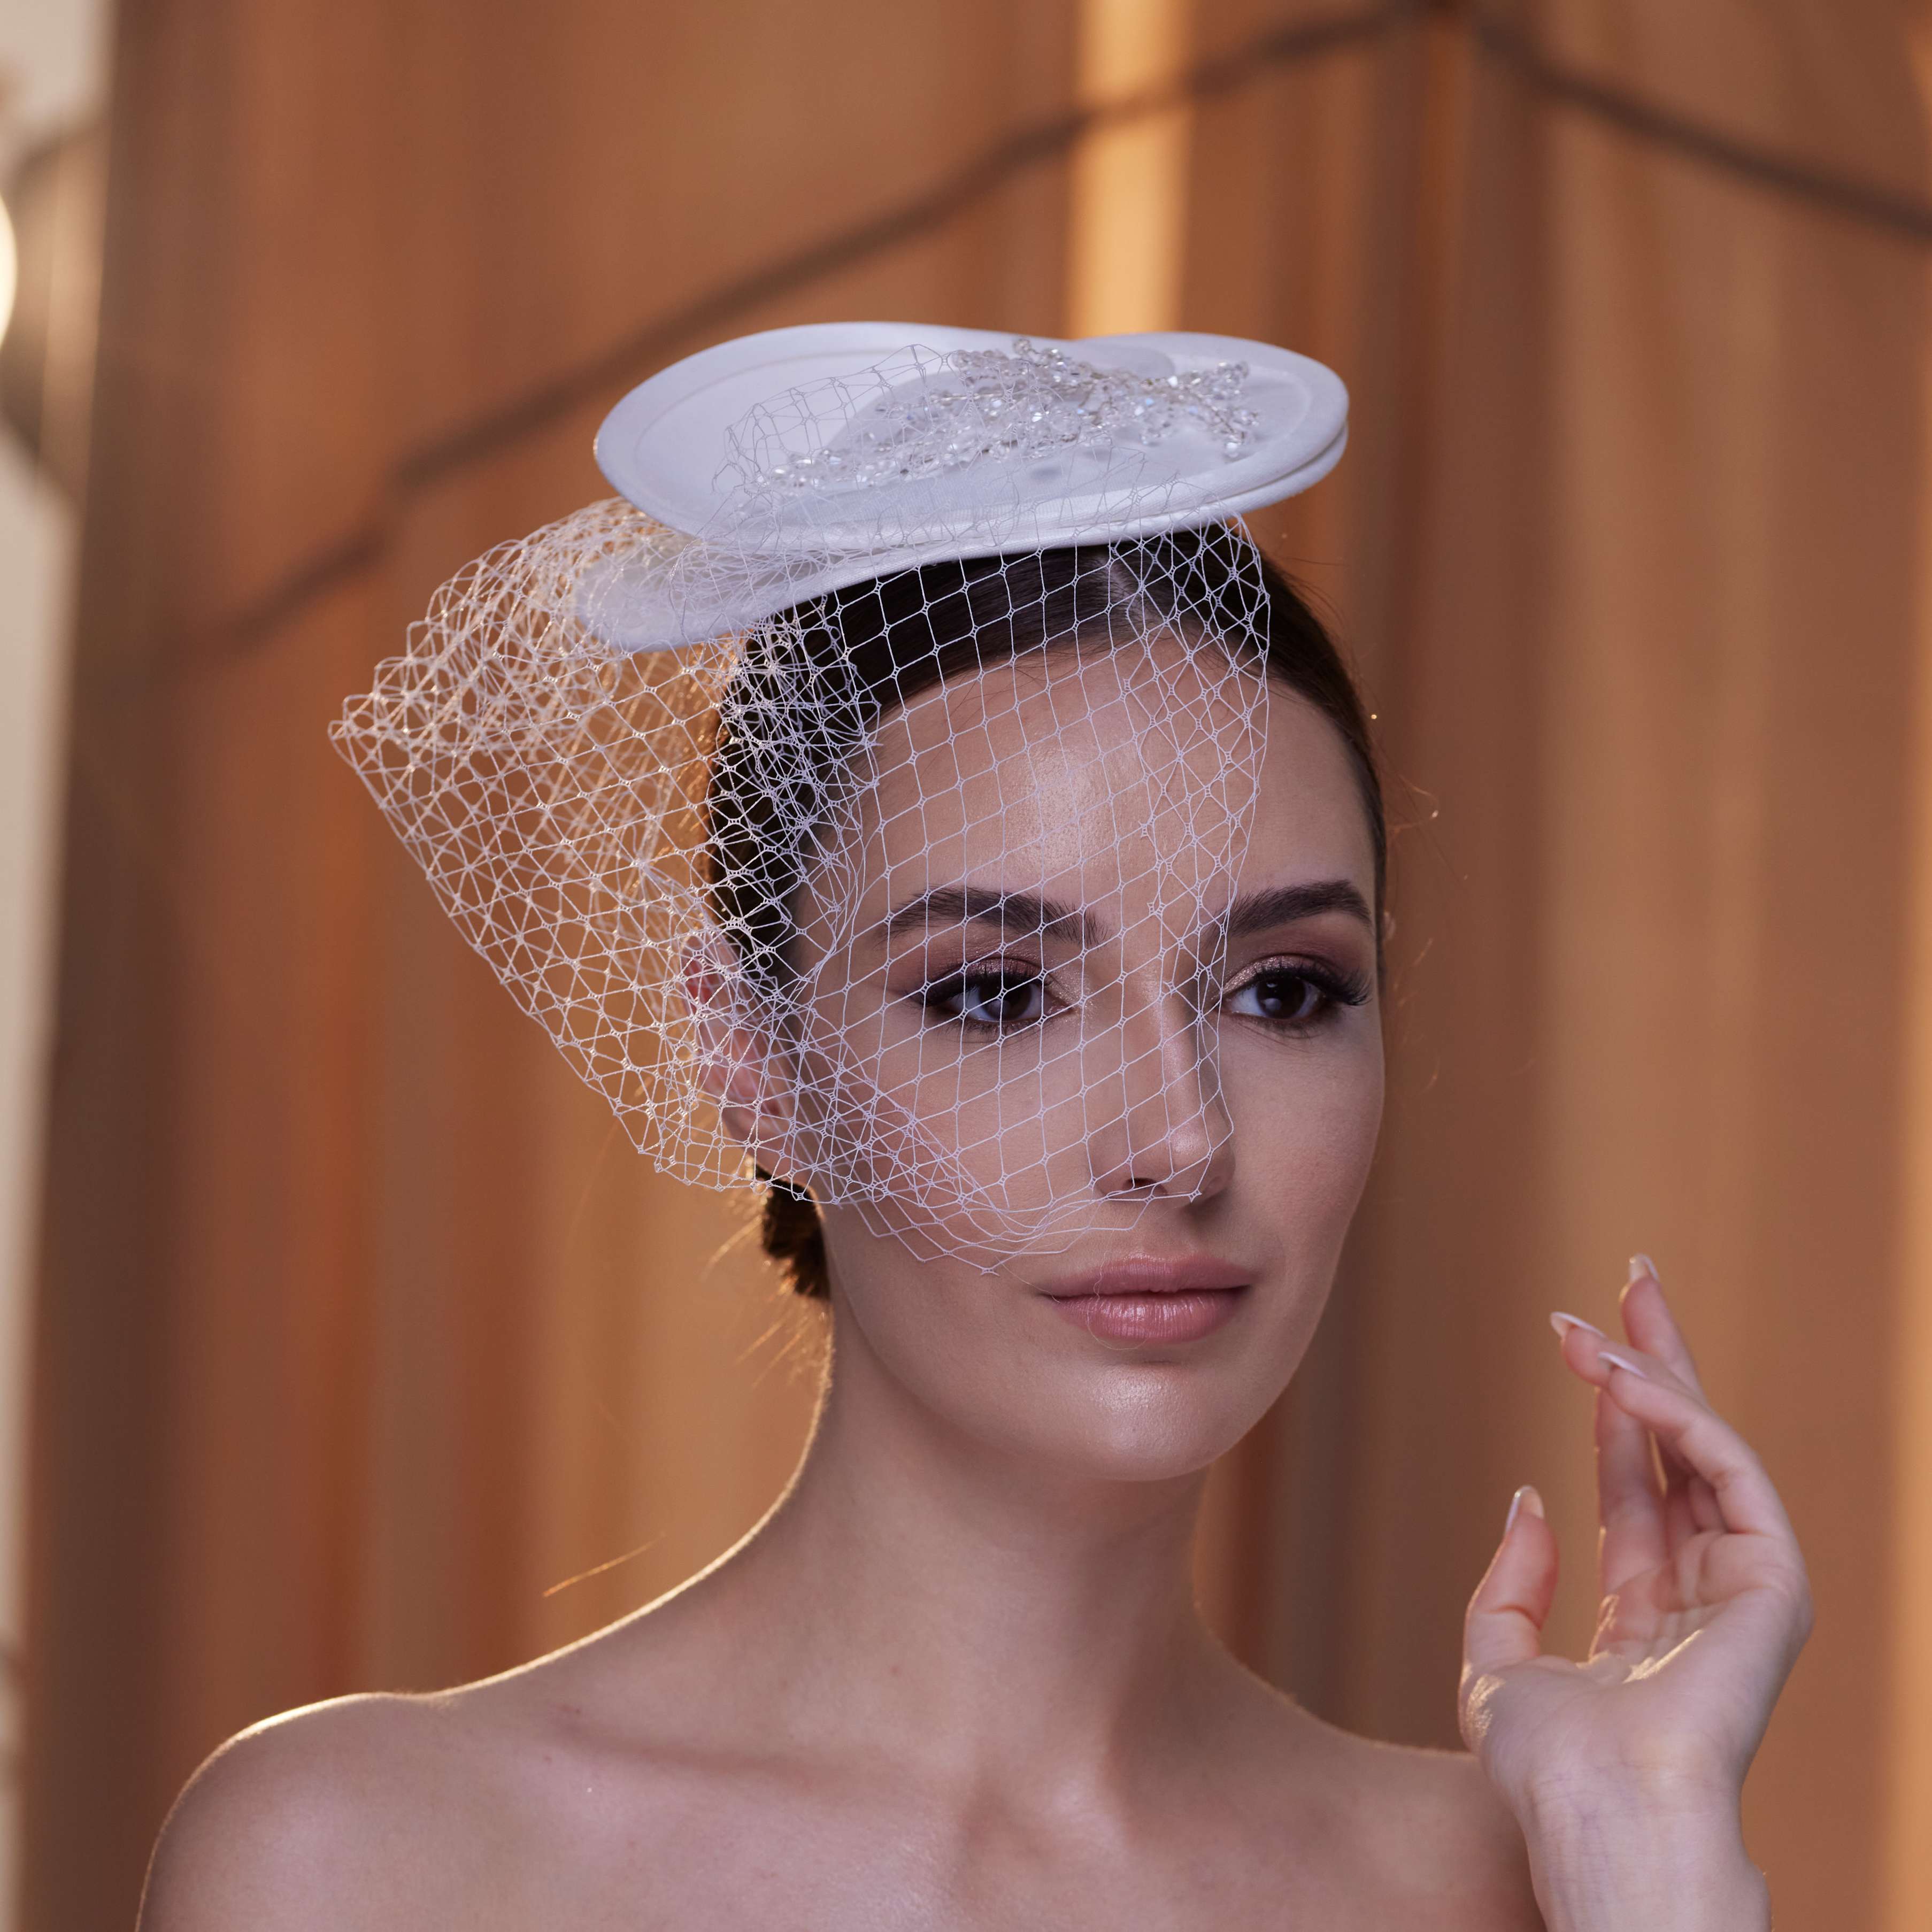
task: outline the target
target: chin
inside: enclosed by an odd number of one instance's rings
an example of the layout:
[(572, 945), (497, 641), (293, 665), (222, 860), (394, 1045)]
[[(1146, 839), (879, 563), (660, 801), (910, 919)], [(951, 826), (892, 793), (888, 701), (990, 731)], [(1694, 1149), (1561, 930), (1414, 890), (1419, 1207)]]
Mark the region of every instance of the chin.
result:
[(917, 1406), (1012, 1464), (1032, 1469), (1041, 1479), (1155, 1484), (1193, 1477), (1237, 1444), (1265, 1414), (1287, 1384), (1299, 1353), (1250, 1345), (1212, 1360), (1028, 1360), (1012, 1350), (990, 1351), (964, 1373), (961, 1355), (952, 1355), (950, 1374), (929, 1359), (892, 1365)]
[[(1118, 1240), (1099, 1253), (1076, 1252), (1022, 1279), (980, 1273), (955, 1257), (910, 1270), (891, 1237), (850, 1241), (847, 1226), (832, 1246), (837, 1323), (859, 1382), (910, 1418), (922, 1413), (945, 1430), (1049, 1478), (1155, 1484), (1192, 1477), (1237, 1444), (1268, 1412), (1300, 1364), (1325, 1301), (1329, 1270), (1321, 1253), (1274, 1258), (1233, 1290), (1225, 1306), (1214, 1282), (1182, 1282), (1173, 1294), (1150, 1292), (1145, 1264), (1124, 1264), (1138, 1280), (1121, 1282)], [(1148, 1292), (1084, 1295), (1127, 1286)]]
[(1107, 1370), (1108, 1386), (1068, 1390), (1049, 1438), (1038, 1444), (1039, 1452), (1068, 1473), (1120, 1482), (1162, 1482), (1196, 1475), (1233, 1448), (1260, 1421), (1287, 1384), (1290, 1369), (1258, 1382), (1251, 1370), (1237, 1377), (1204, 1370), (1204, 1365), (1163, 1364), (1119, 1366)]

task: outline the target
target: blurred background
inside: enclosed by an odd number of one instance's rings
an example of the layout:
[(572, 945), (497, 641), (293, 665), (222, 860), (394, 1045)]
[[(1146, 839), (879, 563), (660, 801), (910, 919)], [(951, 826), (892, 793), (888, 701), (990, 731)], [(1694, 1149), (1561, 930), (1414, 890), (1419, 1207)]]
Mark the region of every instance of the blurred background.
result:
[(324, 732), (446, 576), (476, 553), (606, 493), (590, 456), (602, 413), (665, 362), (752, 328), (857, 316), (1060, 334), (1179, 326), (1268, 338), (1328, 360), (1352, 386), (1355, 440), (1337, 476), (1258, 526), (1332, 613), (1369, 688), (1398, 791), (1392, 1102), (1378, 1174), (1314, 1356), (1274, 1416), (1216, 1475), (1200, 1569), (1204, 1600), (1237, 1651), (1320, 1713), (1381, 1737), (1450, 1744), (1461, 1610), (1520, 1481), (1544, 1486), (1569, 1558), (1553, 1640), (1580, 1651), (1594, 1611), (1588, 1400), (1559, 1369), (1547, 1309), (1609, 1320), (1630, 1251), (1654, 1253), (1724, 1406), (1780, 1480), (1814, 1568), (1820, 1620), (1748, 1791), (1750, 1838), (1787, 1924), (1909, 1932), (1932, 1915), (1932, 11), (1919, 0), (0, 0), (0, 1635), (5, 1654), (0, 1928), (101, 1932), (130, 1924), (148, 1844), (182, 1780), (225, 1735), (281, 1708), (358, 1688), (434, 1687), (510, 1666), (648, 1600), (740, 1535), (785, 1480), (809, 1417), (814, 1344), (743, 1242), (743, 1206), (657, 1179), (450, 929)]

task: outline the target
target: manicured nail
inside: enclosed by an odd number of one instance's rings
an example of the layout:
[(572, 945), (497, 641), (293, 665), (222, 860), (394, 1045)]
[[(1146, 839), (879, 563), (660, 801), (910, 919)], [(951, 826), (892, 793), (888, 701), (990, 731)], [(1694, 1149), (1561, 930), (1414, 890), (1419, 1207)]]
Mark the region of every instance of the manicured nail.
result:
[(1603, 1330), (1582, 1318), (1566, 1312), (1552, 1311), (1549, 1318), (1552, 1328), (1561, 1340), (1565, 1336), (1570, 1328), (1580, 1328), (1600, 1339), (1604, 1334)]
[(1640, 1379), (1650, 1380), (1646, 1371), (1624, 1354), (1608, 1348), (1602, 1348), (1598, 1352), (1600, 1359), (1623, 1370)]
[(1628, 1281), (1629, 1285), (1633, 1285), (1646, 1276), (1655, 1282), (1660, 1280), (1655, 1264), (1648, 1255), (1639, 1252), (1629, 1259)]
[(1518, 1487), (1514, 1496), (1506, 1522), (1504, 1534), (1506, 1539), (1513, 1528), (1519, 1513), (1526, 1508), (1533, 1515), (1540, 1519), (1545, 1516), (1544, 1504), (1539, 1493), (1534, 1486), (1527, 1484)]

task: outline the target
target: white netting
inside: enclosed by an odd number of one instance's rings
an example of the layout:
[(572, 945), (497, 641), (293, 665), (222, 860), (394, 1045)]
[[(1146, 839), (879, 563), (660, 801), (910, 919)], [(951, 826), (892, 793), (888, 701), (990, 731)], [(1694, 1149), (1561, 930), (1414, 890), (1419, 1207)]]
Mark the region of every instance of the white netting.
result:
[[(1025, 520), (1016, 504), (955, 536), (952, 556), (863, 577), (857, 566), (959, 506), (956, 473), (1067, 451), (1095, 452), (1075, 481), (1121, 494), (1126, 422), (1139, 448), (1191, 410), (1208, 435), (1238, 441), (1239, 372), (1149, 400), (1150, 384), (1094, 385), (1016, 350), (1011, 368), (924, 369), (910, 416), (902, 382), (793, 395), (746, 422), (730, 454), (742, 476), (725, 530), (695, 542), (620, 502), (596, 505), (479, 560), (452, 580), (335, 734), (466, 936), (658, 1163), (689, 1180), (742, 1184), (761, 1166), (932, 1251), (988, 1256), (1058, 1241), (1154, 1190), (1187, 1192), (1227, 1132), (1215, 1068), (1226, 912), (1251, 814), (1264, 732), (1266, 600), (1257, 556), (1238, 524), (1217, 524), (1045, 550), (974, 543), (974, 528), (1006, 538)], [(596, 620), (610, 585), (673, 586), (688, 613), (721, 574), (764, 585), (759, 620), (674, 650), (626, 650)], [(744, 538), (787, 524), (791, 500), (830, 494), (836, 514), (812, 514), (808, 543), (755, 550)], [(828, 491), (781, 459), (833, 448), (872, 474)], [(850, 542), (854, 502), (882, 484), (896, 504), (870, 552)], [(842, 583), (799, 602), (780, 590), (821, 581), (833, 551)], [(1021, 430), (999, 420), (1018, 402), (1037, 417)]]

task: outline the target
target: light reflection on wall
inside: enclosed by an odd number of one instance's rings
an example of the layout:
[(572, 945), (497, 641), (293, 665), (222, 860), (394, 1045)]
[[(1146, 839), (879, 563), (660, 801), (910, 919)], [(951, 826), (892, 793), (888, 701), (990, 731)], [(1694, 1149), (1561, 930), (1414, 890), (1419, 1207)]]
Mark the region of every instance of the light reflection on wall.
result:
[[(20, 1886), (20, 1701), (26, 1678), (24, 1569), (28, 1367), (52, 996), (58, 807), (64, 772), (70, 593), (93, 363), (105, 146), (95, 119), (106, 88), (107, 0), (0, 0), (0, 674), (8, 696), (0, 705), (0, 1932), (14, 1932)], [(60, 452), (58, 474), (44, 436), (22, 435), (15, 404), (28, 403)], [(37, 238), (58, 246), (37, 263), (26, 201), (44, 214)], [(38, 320), (57, 324), (58, 340), (32, 352)]]
[(17, 278), (16, 253), (13, 226), (3, 202), (0, 203), (0, 339), (4, 338), (11, 316)]
[[(1192, 115), (1179, 103), (1096, 128), (1073, 154), (1071, 183), (1066, 333), (1073, 338), (1179, 327)], [(1078, 58), (1078, 94), (1084, 106), (1103, 107), (1158, 94), (1175, 82), (1186, 66), (1186, 10), (1179, 0), (1082, 0)]]

